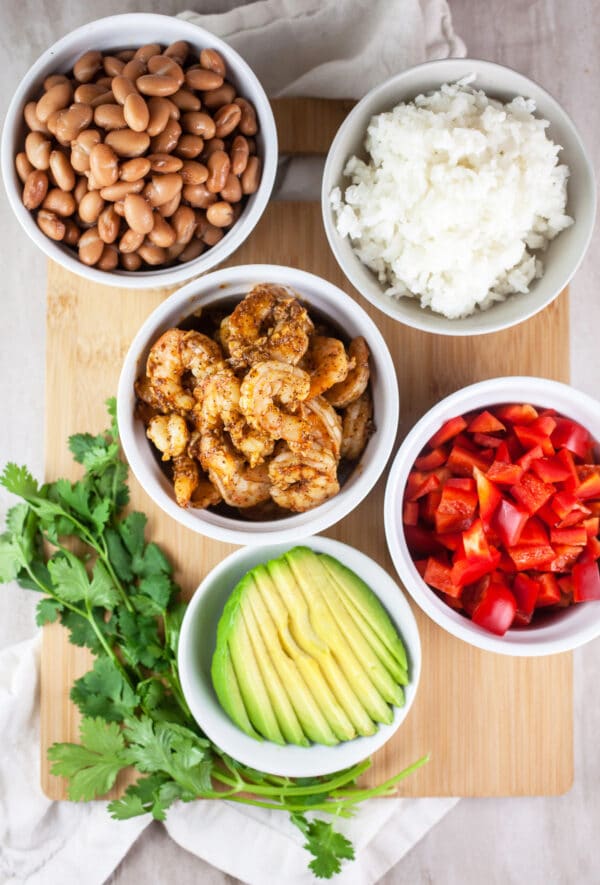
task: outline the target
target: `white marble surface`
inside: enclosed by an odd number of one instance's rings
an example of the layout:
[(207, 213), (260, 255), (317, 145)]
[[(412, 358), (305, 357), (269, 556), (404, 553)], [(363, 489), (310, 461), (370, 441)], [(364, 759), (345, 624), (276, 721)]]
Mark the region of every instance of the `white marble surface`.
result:
[[(547, 885), (591, 885), (599, 881), (600, 845), (596, 829), (600, 818), (600, 761), (597, 738), (600, 731), (600, 642), (594, 643), (575, 655), (575, 781), (573, 789), (564, 797), (496, 800), (464, 800), (381, 881), (387, 885), (394, 883), (454, 885)], [(562, 103), (575, 120), (598, 168), (600, 156), (600, 117), (599, 86), (600, 4), (595, 0), (567, 3), (562, 0), (450, 0), (456, 28), (472, 56), (491, 59), (514, 67), (545, 85)], [(3, 411), (0, 438), (0, 464), (9, 459), (27, 462), (38, 475), (42, 473), (43, 436), (45, 260), (15, 224), (4, 198), (0, 206), (0, 238), (2, 253), (0, 371)], [(76, 3), (62, 0), (4, 0), (0, 5), (0, 49), (5, 73), (0, 82), (0, 104), (3, 114), (18, 80), (43, 49), (66, 32), (100, 15), (139, 10), (174, 13), (190, 6), (205, 12), (226, 11), (240, 0), (147, 0), (143, 5), (133, 0), (80, 0)], [(111, 885), (128, 885), (139, 882), (217, 885), (236, 881), (209, 867), (171, 842), (159, 825), (151, 824), (110, 879)], [(600, 325), (600, 304), (595, 283), (600, 275), (598, 232), (572, 286), (571, 324), (572, 384), (598, 397), (600, 381), (600, 349), (597, 344)], [(33, 600), (21, 593), (13, 599), (10, 622), (0, 623), (0, 647), (34, 633)], [(0, 494), (0, 517), (9, 502)]]

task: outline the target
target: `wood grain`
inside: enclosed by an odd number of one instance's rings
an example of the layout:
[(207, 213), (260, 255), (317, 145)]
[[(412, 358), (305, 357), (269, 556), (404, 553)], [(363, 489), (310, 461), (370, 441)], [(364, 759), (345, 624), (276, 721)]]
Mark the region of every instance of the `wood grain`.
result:
[[(479, 651), (447, 635), (414, 606), (423, 645), (422, 683), (413, 708), (397, 735), (376, 755), (366, 783), (380, 782), (428, 751), (431, 762), (401, 786), (402, 796), (493, 796), (558, 794), (570, 789), (573, 777), (572, 692), (572, 658), (570, 654), (541, 659), (512, 659)], [(400, 436), (404, 435), (418, 417), (447, 393), (474, 381), (499, 375), (528, 374), (568, 381), (568, 297), (565, 293), (543, 312), (517, 328), (482, 338), (450, 338), (417, 332), (389, 319), (364, 302), (346, 281), (327, 246), (318, 205), (310, 203), (271, 203), (251, 238), (228, 263), (276, 263), (298, 266), (323, 276), (357, 299), (379, 325), (394, 358), (401, 394)], [(134, 292), (90, 284), (51, 263), (48, 278), (46, 432), (46, 473), (49, 480), (60, 475), (76, 475), (65, 443), (68, 434), (83, 430), (100, 431), (106, 424), (103, 402), (116, 391), (119, 369), (129, 343), (144, 319), (165, 298), (166, 291)], [(77, 740), (78, 714), (68, 698), (69, 685), (90, 665), (87, 653), (68, 644), (63, 629), (54, 625), (44, 628), (41, 693), (42, 788), (52, 798), (66, 798), (64, 781), (49, 775), (45, 749), (54, 741)], [(149, 515), (149, 534), (164, 546), (179, 568), (176, 576), (188, 597), (205, 573), (233, 547), (205, 539), (174, 523), (161, 513), (132, 478), (132, 504)], [(383, 525), (384, 477), (356, 511), (327, 533), (362, 550), (395, 574), (386, 549)], [(324, 113), (312, 101), (278, 102), (277, 119), (299, 133), (310, 131), (312, 121)], [(324, 103), (342, 119), (346, 103)]]

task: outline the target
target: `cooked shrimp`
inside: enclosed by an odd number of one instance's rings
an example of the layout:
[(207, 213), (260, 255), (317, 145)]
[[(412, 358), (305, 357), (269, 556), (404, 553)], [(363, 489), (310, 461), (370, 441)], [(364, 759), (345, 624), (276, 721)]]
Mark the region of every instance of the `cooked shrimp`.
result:
[(308, 353), (308, 357), (313, 369), (311, 373), (310, 390), (309, 397), (312, 398), (321, 394), (332, 386), (345, 380), (350, 368), (347, 355), (343, 344), (340, 340), (319, 335), (315, 335), (311, 340)]
[(362, 336), (352, 339), (348, 349), (349, 359), (355, 361), (346, 378), (326, 391), (324, 395), (335, 408), (344, 408), (363, 394), (366, 388), (370, 377), (369, 359), (370, 353), (365, 340)]
[(217, 335), (222, 349), (226, 356), (230, 356), (229, 342), (230, 332), (229, 322), (230, 316), (228, 315), (221, 321)]
[(199, 484), (199, 472), (197, 462), (190, 457), (187, 453), (185, 453), (173, 458), (173, 477), (174, 491), (177, 504), (181, 507), (186, 508), (190, 505), (191, 499)]
[(134, 382), (134, 389), (138, 400), (137, 407), (139, 413), (138, 417), (142, 420), (144, 424), (148, 424), (151, 417), (163, 411), (160, 400), (149, 378), (145, 375)]
[(200, 452), (202, 466), (226, 503), (237, 508), (253, 507), (267, 500), (270, 494), (270, 480), (266, 466), (251, 468), (245, 463), (243, 458), (234, 448), (231, 442), (221, 431), (207, 431), (200, 436)]
[(190, 371), (197, 382), (201, 382), (205, 376), (224, 368), (223, 354), (218, 343), (202, 333), (192, 330), (184, 333), (180, 346), (181, 358), (184, 368)]
[(304, 420), (301, 415), (297, 414), (300, 403), (307, 398), (310, 387), (310, 379), (307, 373), (295, 366), (273, 360), (269, 360), (255, 365), (249, 370), (241, 384), (239, 406), (251, 426), (268, 434), (274, 439), (282, 439), (300, 442), (306, 429)]
[(162, 454), (162, 460), (167, 461), (183, 454), (189, 441), (189, 431), (185, 419), (176, 413), (172, 413), (168, 415), (157, 415), (151, 419), (146, 431), (147, 436)]
[(194, 397), (184, 389), (182, 382), (185, 369), (181, 354), (181, 344), (186, 333), (181, 330), (173, 328), (168, 330), (155, 342), (150, 351), (147, 362), (146, 371), (158, 401), (164, 409), (188, 412), (194, 405)]
[[(249, 425), (240, 408), (240, 381), (229, 367), (224, 368), (207, 378), (202, 387), (199, 426), (202, 431), (224, 428), (230, 435), (232, 441), (237, 449), (242, 452), (252, 468), (261, 462), (273, 452), (274, 442), (268, 434)], [(197, 406), (193, 414), (198, 415)]]
[(236, 368), (253, 365), (264, 360), (277, 360), (294, 365), (302, 358), (308, 347), (309, 335), (314, 328), (306, 310), (287, 289), (270, 284), (262, 284), (256, 286), (236, 307), (228, 319), (225, 329), (226, 339), (232, 365)]
[(306, 423), (306, 427), (301, 443), (289, 442), (290, 450), (300, 452), (303, 447), (310, 447), (316, 444), (321, 448), (326, 448), (339, 458), (342, 436), (342, 425), (341, 418), (329, 403), (323, 397), (319, 396), (304, 403), (302, 410)]
[(367, 389), (361, 396), (346, 407), (342, 421), (342, 432), (341, 457), (350, 460), (357, 460), (365, 448), (373, 428), (372, 422), (373, 410), (372, 396)]
[(331, 452), (315, 447), (301, 452), (293, 452), (287, 448), (272, 459), (269, 465), (269, 476), (272, 482), (271, 497), (279, 506), (295, 512), (303, 512), (317, 506), (338, 493), (339, 485), (337, 478), (337, 460)]
[(219, 492), (204, 472), (200, 472), (199, 482), (191, 497), (190, 506), (197, 509), (204, 509), (217, 504), (222, 500)]

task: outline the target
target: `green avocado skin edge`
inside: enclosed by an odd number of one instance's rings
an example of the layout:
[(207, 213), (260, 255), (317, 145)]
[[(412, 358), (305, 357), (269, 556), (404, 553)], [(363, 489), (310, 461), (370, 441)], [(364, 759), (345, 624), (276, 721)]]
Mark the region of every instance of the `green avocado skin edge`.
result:
[[(332, 653), (344, 655), (344, 647), (354, 648), (344, 668), (348, 673), (352, 659), (359, 667), (371, 687), (363, 701), (378, 721), (386, 721), (377, 708), (384, 700), (371, 682), (374, 675), (376, 684), (393, 686), (394, 695), (387, 700), (397, 707), (404, 704), (403, 685), (408, 684), (408, 663), (403, 643), (383, 606), (365, 582), (335, 558), (298, 545), (279, 557), (252, 569), (241, 578), (227, 600), (218, 624), (215, 650), (211, 664), (211, 678), (219, 703), (236, 726), (255, 740), (267, 739), (279, 745), (290, 744), (309, 746), (311, 741), (331, 745), (352, 737), (334, 734), (328, 721), (329, 711), (323, 710), (298, 669), (298, 654), (312, 659), (311, 651), (303, 652), (297, 647), (292, 656), (281, 636), (282, 618), (285, 614), (285, 634), (292, 618), (290, 593), (296, 594), (309, 619), (306, 626), (313, 638), (324, 651), (314, 650), (318, 657), (310, 662), (318, 670), (317, 662), (329, 644), (328, 627), (334, 630)], [(281, 592), (280, 578), (292, 579), (272, 613), (256, 593), (266, 577), (270, 589), (266, 596)], [(323, 624), (318, 620), (311, 626), (311, 615), (326, 618)], [(330, 688), (320, 693), (322, 703)], [(302, 672), (307, 676), (306, 665), (300, 661)], [(293, 608), (297, 615), (301, 611), (293, 601)], [(354, 696), (359, 703), (362, 691)]]

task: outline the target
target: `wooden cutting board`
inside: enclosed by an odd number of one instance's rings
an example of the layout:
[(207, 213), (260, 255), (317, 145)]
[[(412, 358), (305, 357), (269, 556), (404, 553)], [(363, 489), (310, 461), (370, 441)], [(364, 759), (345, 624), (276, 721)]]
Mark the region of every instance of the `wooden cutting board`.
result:
[[(572, 656), (568, 654), (539, 659), (516, 659), (479, 651), (445, 633), (413, 605), (423, 643), (422, 683), (412, 710), (395, 737), (376, 755), (365, 782), (378, 783), (429, 751), (432, 761), (400, 786), (404, 796), (503, 796), (560, 794), (570, 788), (573, 778)], [(267, 263), (294, 265), (325, 277), (360, 302), (380, 327), (394, 359), (402, 398), (399, 440), (432, 404), (463, 385), (498, 375), (528, 374), (568, 381), (568, 297), (566, 292), (542, 313), (516, 328), (490, 336), (455, 338), (423, 334), (393, 321), (362, 300), (345, 279), (328, 248), (317, 203), (272, 202), (249, 240), (228, 264)], [(50, 263), (48, 283), (46, 413), (46, 478), (77, 475), (66, 445), (68, 434), (81, 431), (98, 432), (107, 425), (104, 401), (116, 391), (119, 370), (129, 343), (143, 321), (165, 296), (167, 291), (131, 291), (92, 284)], [(45, 749), (55, 741), (77, 741), (79, 714), (68, 698), (71, 683), (89, 667), (89, 654), (68, 644), (66, 632), (58, 625), (44, 627), (41, 673), (42, 788), (52, 799), (66, 799), (66, 782), (49, 774)], [(163, 515), (131, 476), (132, 505), (148, 513), (148, 535), (165, 547), (177, 568), (176, 577), (188, 598), (206, 573), (234, 547), (198, 536)], [(317, 100), (289, 100), (274, 102), (282, 153), (324, 153), (349, 107), (349, 103)], [(383, 523), (385, 474), (365, 502), (326, 534), (360, 548), (396, 577), (386, 548)]]

